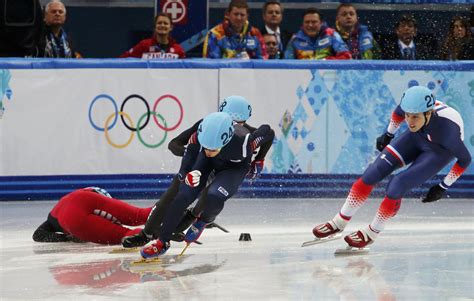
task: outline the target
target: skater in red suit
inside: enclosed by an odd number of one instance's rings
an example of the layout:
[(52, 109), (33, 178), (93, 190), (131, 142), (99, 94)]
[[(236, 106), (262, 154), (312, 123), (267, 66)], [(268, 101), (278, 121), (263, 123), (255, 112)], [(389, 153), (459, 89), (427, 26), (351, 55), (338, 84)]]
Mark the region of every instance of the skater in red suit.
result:
[(123, 237), (133, 235), (140, 232), (141, 228), (133, 229), (124, 226), (135, 226), (144, 225), (152, 208), (141, 208), (130, 205), (117, 199), (112, 198), (108, 192), (95, 186), (76, 190), (62, 197), (49, 214), (47, 220), (41, 225), (36, 230), (33, 235), (33, 240), (37, 242), (58, 242), (75, 241), (92, 242), (102, 244), (120, 244)]

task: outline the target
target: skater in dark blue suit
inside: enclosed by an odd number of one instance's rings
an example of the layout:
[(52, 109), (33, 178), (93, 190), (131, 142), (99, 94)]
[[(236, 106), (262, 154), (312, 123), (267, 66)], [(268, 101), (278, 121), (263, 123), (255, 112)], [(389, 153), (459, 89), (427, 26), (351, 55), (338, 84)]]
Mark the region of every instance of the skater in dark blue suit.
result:
[(181, 181), (178, 193), (167, 211), (162, 223), (159, 239), (144, 247), (141, 251), (142, 257), (147, 258), (157, 257), (165, 253), (170, 246), (169, 242), (175, 229), (179, 223), (183, 212), (196, 198), (201, 191), (205, 188), (208, 176), (213, 172), (215, 177), (208, 189), (206, 203), (203, 210), (198, 219), (191, 227), (184, 240), (188, 243), (196, 241), (208, 223), (213, 222), (217, 215), (222, 211), (225, 201), (231, 197), (237, 191), (250, 169), (253, 151), (266, 142), (274, 139), (274, 131), (267, 125), (262, 125), (251, 134), (247, 128), (233, 123), (231, 116), (223, 112), (217, 112), (206, 116), (198, 127), (198, 131), (192, 135), (186, 149), (179, 174)]
[[(156, 203), (142, 231), (135, 235), (123, 238), (122, 244), (125, 248), (140, 247), (144, 245), (150, 241), (159, 237), (162, 222), (168, 207), (174, 199), (178, 191), (181, 182), (177, 175), (173, 177), (171, 185)], [(225, 97), (219, 107), (219, 112), (224, 112), (229, 114), (235, 123), (247, 128), (252, 133), (257, 129), (247, 124), (247, 120), (252, 116), (252, 107), (246, 98), (236, 95)], [(184, 231), (191, 225), (200, 214), (207, 199), (207, 187), (201, 191), (198, 201), (194, 207), (186, 209), (180, 223), (175, 230), (175, 234), (172, 240), (181, 241), (184, 239)], [(202, 118), (190, 128), (184, 131), (171, 141), (168, 146), (169, 150), (177, 156), (183, 157), (188, 141), (197, 130)], [(253, 180), (259, 177), (264, 165), (264, 159), (272, 144), (273, 140), (268, 140), (260, 146), (252, 161), (247, 177)], [(212, 223), (206, 226), (207, 229), (214, 226), (219, 227), (216, 223)], [(208, 184), (211, 180), (212, 174), (208, 180)]]
[[(453, 160), (458, 159), (442, 182), (430, 188), (422, 202), (432, 202), (441, 199), (444, 193), (462, 174), (471, 162), (471, 156), (464, 143), (464, 127), (462, 118), (457, 111), (443, 103), (436, 100), (430, 89), (420, 86), (415, 86), (408, 89), (402, 96), (401, 103), (393, 113), (387, 132), (377, 139), (377, 147), (381, 152), (374, 162), (370, 164), (362, 176), (353, 185), (344, 205), (334, 218), (327, 223), (316, 226), (313, 230), (313, 234), (319, 238), (324, 238), (343, 231), (350, 219), (364, 203), (375, 185), (399, 168), (408, 165), (408, 167), (393, 177), (386, 187), (386, 195), (380, 206), (376, 215), (370, 225), (349, 235), (344, 238), (350, 247), (362, 248), (373, 242), (385, 226), (385, 222), (397, 214), (403, 196), (410, 190), (422, 184), (435, 175)], [(399, 136), (391, 141), (404, 118), (409, 128)]]

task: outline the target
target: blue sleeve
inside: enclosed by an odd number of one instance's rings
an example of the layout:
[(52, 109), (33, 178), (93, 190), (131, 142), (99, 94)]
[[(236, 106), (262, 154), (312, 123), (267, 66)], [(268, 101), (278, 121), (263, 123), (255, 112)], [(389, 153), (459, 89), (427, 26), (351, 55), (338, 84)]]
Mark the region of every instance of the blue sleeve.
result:
[(333, 50), (337, 53), (341, 52), (345, 52), (349, 51), (349, 50), (346, 43), (344, 42), (338, 32), (335, 31), (333, 34), (331, 41), (332, 41), (332, 46)]
[(402, 117), (405, 118), (405, 113), (402, 109), (400, 105), (398, 105), (395, 109), (393, 113)]
[(180, 169), (178, 173), (180, 180), (182, 180), (187, 173), (190, 172), (195, 164), (197, 158), (201, 151), (201, 147), (199, 143), (192, 143), (188, 144), (185, 150), (184, 155), (182, 159)]
[(208, 34), (207, 49), (207, 58), (213, 58), (215, 59), (222, 58), (222, 53), (220, 48), (218, 44), (220, 42), (219, 41), (213, 32), (209, 32)]
[(458, 125), (452, 122), (448, 122), (443, 126), (442, 141), (441, 145), (449, 151), (453, 156), (457, 158), (457, 162), (459, 166), (463, 168), (467, 168), (470, 164), (472, 160), (471, 156), (467, 148), (464, 143), (461, 139), (460, 134), (460, 130)]

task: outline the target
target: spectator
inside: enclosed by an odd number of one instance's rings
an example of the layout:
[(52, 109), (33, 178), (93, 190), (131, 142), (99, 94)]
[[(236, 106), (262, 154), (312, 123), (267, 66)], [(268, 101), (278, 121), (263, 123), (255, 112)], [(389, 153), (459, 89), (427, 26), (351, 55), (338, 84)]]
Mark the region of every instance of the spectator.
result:
[(66, 9), (63, 3), (59, 0), (51, 0), (45, 7), (44, 21), (46, 25), (46, 29), (44, 39), (45, 43), (44, 54), (40, 51), (40, 56), (52, 58), (81, 58), (80, 54), (74, 51), (72, 47), (71, 42), (63, 28), (66, 21)]
[(383, 59), (392, 60), (426, 60), (433, 59), (432, 53), (435, 53), (435, 47), (429, 47), (420, 40), (415, 41), (417, 34), (417, 28), (416, 21), (413, 16), (403, 14), (395, 26), (395, 36), (387, 41), (383, 47), (382, 46)]
[(346, 44), (350, 51), (353, 59), (381, 59), (380, 47), (373, 37), (372, 33), (368, 30), (367, 26), (358, 23), (358, 17), (356, 9), (351, 3), (343, 3), (338, 6), (336, 20), (336, 29)]
[(224, 21), (210, 30), (207, 34), (204, 42), (203, 51), (203, 57), (208, 58), (231, 58), (254, 59), (266, 59), (267, 55), (262, 36), (259, 30), (248, 23), (248, 5), (246, 1), (240, 0), (232, 0), (230, 3), (226, 12)]
[(339, 34), (333, 29), (328, 27), (324, 21), (320, 12), (320, 11), (315, 8), (309, 8), (304, 12), (303, 19), (303, 24), (302, 29), (295, 34), (289, 42), (284, 55), (285, 59), (351, 59), (351, 55), (349, 50)]
[(281, 53), (279, 48), (279, 44), (277, 38), (275, 34), (270, 34), (268, 33), (263, 35), (263, 37), (267, 52), (268, 56), (268, 59), (280, 59), (281, 57)]
[(446, 38), (442, 46), (440, 53), (440, 59), (445, 60), (470, 60), (474, 59), (474, 46), (473, 42), (474, 40), (471, 33), (468, 20), (460, 16), (456, 16), (451, 20), (448, 33)]
[[(278, 58), (283, 58), (285, 48), (292, 35), (290, 32), (281, 29), (280, 25), (282, 21), (283, 13), (283, 8), (278, 1), (267, 1), (264, 5), (262, 10), (263, 12), (264, 27), (260, 30), (262, 35), (269, 34), (274, 34), (277, 40), (278, 44), (278, 50), (280, 57)], [(267, 52), (269, 52), (268, 49), (267, 47)]]
[(147, 59), (153, 59), (157, 58), (164, 59), (174, 59), (185, 58), (185, 50), (169, 35), (173, 28), (171, 16), (162, 12), (155, 17), (154, 24), (155, 29), (152, 38), (142, 40), (135, 46), (120, 56), (121, 58), (132, 57)]
[(44, 29), (44, 24), (41, 18), (42, 14), (42, 10), (39, 0), (13, 0), (15, 1), (0, 0), (0, 57), (30, 57), (38, 55), (38, 45), (41, 41), (42, 33)]

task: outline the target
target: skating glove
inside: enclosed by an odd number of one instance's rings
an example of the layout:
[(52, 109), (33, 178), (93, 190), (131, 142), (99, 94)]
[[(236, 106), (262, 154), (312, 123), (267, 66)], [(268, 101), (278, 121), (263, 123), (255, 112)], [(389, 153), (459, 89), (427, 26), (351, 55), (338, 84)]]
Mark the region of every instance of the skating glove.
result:
[(254, 180), (260, 176), (264, 166), (264, 160), (254, 160), (251, 164), (251, 166), (249, 171), (247, 174), (247, 178)]
[(199, 186), (200, 182), (201, 172), (198, 170), (193, 170), (195, 171), (188, 172), (185, 177), (185, 182), (188, 186), (192, 187), (196, 187)]
[(376, 148), (380, 151), (381, 151), (390, 143), (394, 136), (394, 135), (387, 132), (377, 138), (376, 141)]
[(441, 185), (437, 184), (439, 185), (432, 186), (429, 190), (425, 197), (422, 200), (423, 204), (424, 203), (432, 202), (440, 200), (443, 196), (443, 195), (446, 190), (445, 188), (441, 187)]

